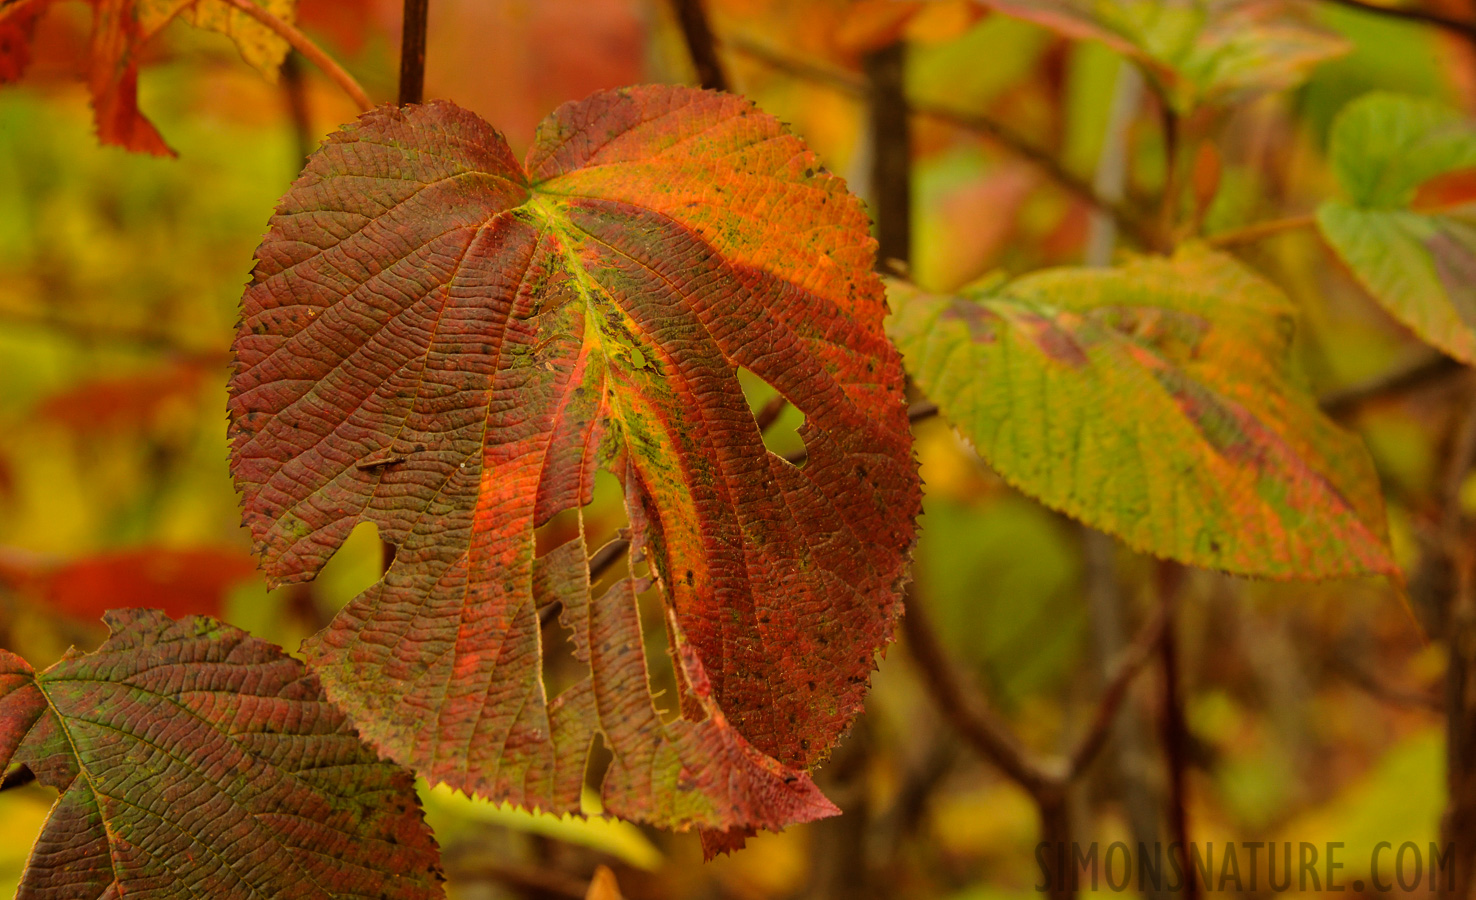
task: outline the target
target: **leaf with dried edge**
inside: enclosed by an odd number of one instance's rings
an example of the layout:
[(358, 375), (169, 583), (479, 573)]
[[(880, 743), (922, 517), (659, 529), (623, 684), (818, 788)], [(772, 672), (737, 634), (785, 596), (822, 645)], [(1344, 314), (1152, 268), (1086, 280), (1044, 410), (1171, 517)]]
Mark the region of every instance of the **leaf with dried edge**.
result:
[[(615, 756), (603, 787), (605, 809), (627, 818), (711, 831), (709, 849), (733, 846), (742, 832), (835, 814), (808, 776), (859, 712), (876, 652), (890, 639), (921, 501), (896, 354), (883, 333), (885, 300), (862, 207), (795, 136), (743, 99), (681, 87), (652, 86), (605, 92), (559, 108), (541, 127), (524, 167), (485, 121), (447, 102), (372, 111), (328, 140), (278, 207), (246, 293), (231, 390), (232, 465), (257, 551), (272, 582), (311, 579), (358, 522), (372, 522), (398, 552), (385, 576), (305, 646), (327, 687), (372, 743), (436, 783), (554, 813), (577, 812), (587, 750), (597, 730)], [(535, 558), (535, 528), (590, 501), (599, 466), (622, 478), (632, 533), (632, 574), (591, 602), (583, 538)], [(665, 722), (652, 705), (635, 603), (650, 578), (663, 598), (683, 717)], [(805, 415), (803, 469), (767, 451), (736, 376), (741, 366), (769, 383)], [(538, 608), (559, 600), (583, 678), (550, 701), (545, 690)]]
[(442, 897), (437, 848), (421, 816), (410, 773), (379, 758), (359, 740), (345, 716), (325, 699), (317, 679), (275, 646), (203, 616), (172, 621), (157, 610), (110, 611), (111, 636), (93, 653), (74, 652), (39, 674), (17, 656), (0, 649), (0, 768), (24, 763), (42, 783), (60, 791), (22, 877), (17, 900), (77, 898), (255, 897), (294, 898), (378, 897), (417, 900)]
[(1431, 214), (1409, 209), (1420, 185), (1440, 175), (1476, 167), (1476, 122), (1439, 102), (1380, 92), (1363, 96), (1340, 111), (1332, 129), (1330, 151), (1333, 169), (1350, 199), (1327, 201), (1317, 211), (1317, 223), (1325, 239), (1370, 294), (1390, 313), (1427, 342), (1462, 362), (1476, 363), (1476, 203)]
[[(220, 0), (89, 0), (93, 10), (93, 30), (86, 67), (100, 143), (165, 156), (174, 155), (152, 124), (137, 109), (138, 52), (176, 16), (202, 28), (227, 34), (236, 44), (244, 60), (273, 80), (289, 48), (286, 42), (254, 18)], [(27, 66), (36, 19), (56, 0), (0, 0), (0, 84), (19, 79)], [(297, 0), (254, 0), (263, 8), (289, 24), (293, 19)]]
[(1387, 542), (1382, 498), (1370, 459), (1358, 438), (1337, 428), (1288, 377), (1295, 310), (1278, 290), (1225, 255), (1190, 246), (1171, 259), (1138, 259), (1119, 269), (1065, 269), (1040, 272), (1012, 282), (985, 281), (956, 296), (935, 296), (897, 285), (888, 327), (914, 380), (998, 473), (1021, 490), (1139, 550), (1194, 565), (1241, 574), (1285, 578), (1321, 578), (1369, 573), (1397, 574)]

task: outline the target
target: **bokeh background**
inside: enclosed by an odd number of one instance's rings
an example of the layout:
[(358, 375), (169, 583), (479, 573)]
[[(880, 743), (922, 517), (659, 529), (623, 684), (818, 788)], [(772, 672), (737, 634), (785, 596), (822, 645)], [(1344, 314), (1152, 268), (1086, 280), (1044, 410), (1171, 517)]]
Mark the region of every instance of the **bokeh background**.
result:
[[(218, 616), (290, 649), (378, 576), (381, 549), (373, 530), (358, 531), (316, 582), (268, 593), (249, 553), (226, 463), (225, 380), (239, 296), (268, 217), (312, 146), (356, 111), (333, 86), (300, 60), (274, 85), (243, 64), (227, 38), (175, 24), (148, 47), (139, 103), (180, 156), (170, 161), (97, 146), (79, 68), (91, 22), (86, 5), (60, 2), (41, 22), (34, 67), (23, 83), (0, 89), (0, 643), (39, 667), (101, 640), (103, 609), (134, 605)], [(1443, 651), (1418, 586), (1433, 523), (1452, 386), (1438, 383), (1341, 412), (1374, 451), (1409, 592), (1379, 580), (1281, 585), (1189, 572), (1178, 622), (1189, 738), (1188, 822), (1196, 841), (1345, 841), (1346, 880), (1363, 877), (1375, 842), (1433, 841), (1444, 802)], [(846, 816), (756, 839), (740, 854), (703, 865), (697, 839), (610, 821), (555, 820), (427, 791), (454, 898), (580, 897), (596, 864), (611, 865), (629, 898), (917, 897), (968, 900), (1035, 895), (1037, 820), (1030, 798), (972, 752), (939, 714), (903, 643), (882, 661), (864, 718), (817, 778)], [(1006, 487), (940, 420), (919, 425), (917, 449), (928, 491), (914, 587), (958, 666), (1032, 748), (1061, 750), (1083, 731), (1109, 666), (1154, 602), (1154, 566)], [(692, 81), (691, 64), (667, 3), (656, 0), (432, 0), (426, 93), (479, 111), (521, 152), (547, 111), (599, 88), (644, 81)], [(1333, 114), (1370, 88), (1398, 89), (1476, 110), (1476, 46), (1423, 26), (1314, 2), (1306, 14), (1351, 41), (1351, 53), (1316, 69), (1305, 86), (1236, 108), (1218, 128), (1223, 177), (1204, 218), (1211, 231), (1310, 207), (1334, 190), (1322, 151)], [(1100, 155), (1121, 59), (1100, 44), (1068, 42), (1035, 26), (942, 0), (908, 25), (908, 94), (1006, 120), (1088, 180)], [(929, 288), (950, 288), (990, 272), (1082, 261), (1091, 210), (1017, 156), (980, 134), (921, 117), (914, 132), (912, 277)], [(708, 4), (734, 86), (791, 125), (864, 197), (871, 163), (859, 58), (878, 25), (847, 0), (714, 0)], [(1263, 241), (1242, 254), (1288, 289), (1305, 314), (1297, 361), (1310, 388), (1327, 395), (1426, 358), (1427, 351), (1371, 303), (1310, 232)], [(1109, 746), (1071, 802), (1079, 840), (1167, 840), (1156, 672), (1136, 682)], [(377, 101), (394, 98), (400, 6), (390, 0), (301, 0), (301, 26), (358, 77)], [(52, 797), (36, 786), (0, 793), (0, 896), (10, 896)], [(1152, 117), (1145, 112), (1129, 129), (1130, 195), (1156, 190), (1164, 164)], [(606, 490), (588, 519), (613, 532), (621, 515)], [(1467, 0), (1449, 0), (1451, 14), (1476, 15)], [(1476, 512), (1476, 484), (1466, 484), (1462, 503)]]

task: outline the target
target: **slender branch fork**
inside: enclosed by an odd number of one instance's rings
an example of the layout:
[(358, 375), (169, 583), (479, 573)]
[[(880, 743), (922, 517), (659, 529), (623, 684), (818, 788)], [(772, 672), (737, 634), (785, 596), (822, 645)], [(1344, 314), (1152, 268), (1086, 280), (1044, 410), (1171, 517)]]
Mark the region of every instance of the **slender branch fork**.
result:
[(252, 17), (275, 33), (321, 70), (332, 80), (365, 112), (374, 106), (363, 89), (354, 78), (324, 51), (300, 31), (250, 0), (224, 0), (230, 5)]
[(938, 706), (958, 732), (1032, 796), (1056, 796), (1086, 772), (1104, 746), (1133, 681), (1153, 657), (1155, 649), (1161, 645), (1169, 625), (1171, 597), (1164, 596), (1111, 670), (1112, 674), (1101, 693), (1090, 723), (1073, 750), (1063, 757), (1039, 757), (1022, 747), (1007, 726), (983, 700), (968, 690), (948, 656), (924, 607), (909, 595), (902, 625), (909, 649), (938, 701)]

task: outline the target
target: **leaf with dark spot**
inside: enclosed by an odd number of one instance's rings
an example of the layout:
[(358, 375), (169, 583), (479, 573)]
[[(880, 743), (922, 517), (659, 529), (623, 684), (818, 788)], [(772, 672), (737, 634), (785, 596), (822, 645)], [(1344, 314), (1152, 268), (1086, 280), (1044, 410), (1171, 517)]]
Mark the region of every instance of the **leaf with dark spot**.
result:
[[(898, 357), (881, 328), (886, 304), (862, 207), (780, 123), (738, 98), (673, 86), (609, 91), (561, 108), (544, 123), (524, 166), (486, 122), (448, 102), (374, 111), (329, 138), (283, 201), (258, 254), (257, 281), (246, 292), (232, 387), (232, 461), (249, 528), (272, 581), (310, 579), (360, 521), (372, 522), (398, 550), (390, 570), (305, 647), (329, 690), (372, 743), (429, 778), (480, 795), (556, 812), (578, 812), (585, 756), (596, 729), (615, 756), (603, 788), (608, 811), (658, 824), (723, 830), (778, 826), (834, 813), (804, 771), (823, 759), (860, 709), (874, 655), (890, 638), (920, 502)], [(592, 601), (582, 538), (536, 557), (535, 528), (590, 501), (600, 467), (623, 480), (635, 563), (646, 563), (666, 607), (685, 720), (663, 723), (651, 704), (629, 578)], [(741, 368), (768, 382), (805, 416), (803, 469), (768, 451), (738, 381)], [(558, 599), (585, 678), (555, 698), (545, 695), (537, 610)]]
[(1313, 578), (1394, 572), (1378, 481), (1362, 443), (1327, 420), (1307, 394), (1295, 387), (1288, 371), (1294, 309), (1279, 291), (1226, 256), (1191, 246), (1171, 259), (1139, 259), (1119, 269), (1064, 269), (1038, 273), (1004, 285), (992, 281), (956, 296), (931, 296), (900, 285), (891, 293), (897, 312), (887, 325), (919, 387), (1004, 478), (1026, 493), (1143, 551), (1198, 566), (1279, 578)]

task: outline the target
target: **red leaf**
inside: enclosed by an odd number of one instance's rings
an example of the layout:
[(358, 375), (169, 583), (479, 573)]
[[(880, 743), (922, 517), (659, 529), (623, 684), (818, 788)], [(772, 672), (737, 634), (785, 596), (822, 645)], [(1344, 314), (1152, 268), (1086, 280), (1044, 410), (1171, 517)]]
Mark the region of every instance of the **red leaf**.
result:
[[(246, 61), (269, 74), (275, 72), (287, 50), (287, 43), (240, 11), (230, 9), (222, 0), (176, 0), (166, 3), (137, 0), (88, 0), (93, 10), (93, 30), (86, 66), (99, 142), (162, 156), (175, 155), (137, 106), (138, 57), (143, 46), (176, 17), (182, 17), (196, 25), (230, 35), (236, 41)], [(20, 76), (28, 60), (35, 19), (53, 0), (0, 0), (0, 83)], [(290, 21), (295, 0), (258, 0), (280, 18)]]
[(154, 609), (109, 612), (110, 638), (93, 654), (72, 654), (38, 675), (18, 656), (0, 649), (0, 768), (23, 763), (46, 785), (60, 791), (23, 874), (17, 900), (141, 896), (328, 898), (354, 896), (418, 900), (440, 897), (437, 848), (421, 816), (410, 773), (379, 760), (357, 737), (345, 716), (325, 700), (316, 678), (275, 646), (202, 616), (173, 622)]
[[(890, 637), (920, 501), (897, 356), (881, 330), (885, 308), (864, 213), (796, 138), (742, 99), (683, 88), (643, 86), (564, 106), (544, 123), (524, 169), (485, 121), (448, 103), (374, 111), (330, 139), (278, 207), (245, 297), (231, 401), (233, 467), (265, 571), (277, 583), (310, 579), (359, 521), (371, 521), (398, 550), (392, 569), (305, 647), (331, 692), (375, 745), (439, 783), (554, 811), (576, 811), (590, 729), (599, 728), (615, 756), (604, 790), (610, 811), (671, 826), (772, 827), (834, 812), (802, 770), (821, 760), (860, 709), (874, 654)], [(591, 604), (583, 539), (535, 557), (535, 527), (589, 501), (599, 465), (624, 479), (635, 561), (647, 561), (666, 603), (685, 720), (663, 724), (652, 708), (629, 579)], [(804, 469), (768, 453), (736, 378), (741, 366), (770, 382), (806, 415)], [(537, 607), (559, 599), (588, 678), (548, 703), (544, 695)]]
[(255, 575), (256, 565), (250, 557), (233, 550), (210, 548), (179, 549), (148, 547), (82, 558), (36, 575), (32, 583), (49, 608), (91, 622), (108, 609), (127, 607), (159, 607), (172, 617), (194, 614), (220, 615), (224, 598), (231, 588)]
[(35, 414), (37, 419), (63, 426), (79, 434), (92, 435), (154, 426), (171, 406), (195, 397), (206, 373), (202, 365), (191, 363), (182, 363), (125, 376), (85, 381), (48, 397), (38, 405)]

